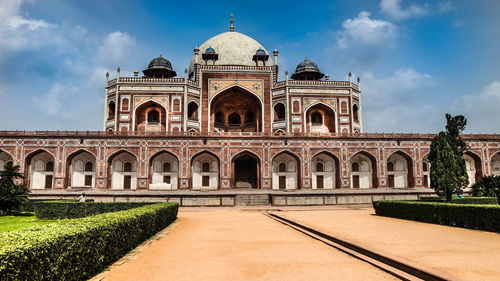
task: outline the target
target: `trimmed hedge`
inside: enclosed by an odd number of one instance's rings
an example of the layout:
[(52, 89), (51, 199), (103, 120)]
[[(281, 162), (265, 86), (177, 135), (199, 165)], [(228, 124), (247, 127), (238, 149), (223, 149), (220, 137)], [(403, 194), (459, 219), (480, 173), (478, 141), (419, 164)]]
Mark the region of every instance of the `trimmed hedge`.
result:
[(79, 202), (54, 201), (46, 201), (42, 202), (35, 202), (34, 205), (35, 214), (38, 219), (65, 219), (80, 218), (103, 213), (121, 211), (153, 204), (155, 203), (150, 202)]
[[(466, 196), (468, 197), (460, 198), (452, 198), (452, 203), (459, 204), (498, 204), (497, 198), (495, 197), (478, 197)], [(436, 196), (423, 196), (419, 198), (419, 201), (426, 202), (445, 202), (446, 200), (445, 198)]]
[(78, 200), (76, 199), (60, 199), (62, 200), (54, 199), (34, 199), (30, 198), (28, 202), (22, 206), (21, 210), (19, 211), (26, 212), (34, 212), (34, 203), (39, 202), (57, 201), (60, 202), (78, 202)]
[(141, 243), (172, 223), (177, 217), (178, 203), (159, 203), (133, 209), (72, 220), (63, 220), (45, 225), (32, 227), (0, 234), (0, 280), (83, 280), (88, 279), (97, 274)]
[(413, 220), (423, 222), (452, 226), (481, 230), (500, 232), (500, 205), (485, 205), (461, 204), (434, 202), (406, 201), (374, 201), (373, 206), (377, 215)]

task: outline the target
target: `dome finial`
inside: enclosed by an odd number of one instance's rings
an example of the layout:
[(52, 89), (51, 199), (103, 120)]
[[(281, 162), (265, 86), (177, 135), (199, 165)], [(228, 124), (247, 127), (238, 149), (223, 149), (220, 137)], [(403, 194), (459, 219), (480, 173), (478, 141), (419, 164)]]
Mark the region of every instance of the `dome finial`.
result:
[(234, 24), (233, 19), (233, 13), (231, 13), (230, 16), (231, 17), (230, 24), (230, 32), (234, 32), (234, 27), (233, 22)]

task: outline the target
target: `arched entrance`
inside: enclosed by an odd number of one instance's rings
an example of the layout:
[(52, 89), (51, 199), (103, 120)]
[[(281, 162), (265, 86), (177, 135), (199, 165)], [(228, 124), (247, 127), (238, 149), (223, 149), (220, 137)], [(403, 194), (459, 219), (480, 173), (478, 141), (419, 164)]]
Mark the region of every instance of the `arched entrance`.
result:
[(482, 168), (481, 161), (480, 157), (475, 154), (471, 152), (465, 152), (463, 156), (466, 162), (466, 168), (469, 179), (469, 186), (473, 185), (476, 181), (482, 177)]
[(111, 189), (135, 190), (137, 186), (137, 161), (134, 155), (127, 151), (120, 151), (112, 156), (109, 160), (109, 173), (111, 176)]
[(325, 152), (321, 152), (313, 157), (311, 162), (312, 164), (312, 175), (313, 173), (312, 182), (312, 189), (332, 189), (340, 187), (340, 178), (338, 166), (338, 159), (330, 153)]
[(413, 187), (413, 178), (412, 159), (407, 155), (399, 151), (390, 155), (387, 160), (388, 187), (403, 188), (409, 187)]
[(232, 165), (233, 169), (233, 182), (235, 188), (259, 188), (260, 169), (259, 160), (256, 156), (248, 152), (244, 152), (234, 158)]
[(192, 190), (209, 189), (218, 189), (219, 185), (219, 161), (217, 157), (213, 154), (208, 152), (203, 152), (193, 157), (191, 166), (192, 172)]
[(167, 125), (167, 113), (164, 107), (158, 103), (153, 101), (148, 101), (137, 107), (135, 111), (135, 131), (150, 132), (165, 132)]
[(11, 156), (7, 153), (0, 150), (0, 171), (4, 170), (4, 166), (9, 163), (13, 164), (13, 160)]
[(91, 188), (95, 187), (95, 176), (96, 166), (95, 164), (96, 160), (95, 156), (88, 152), (84, 150), (80, 150), (70, 155), (67, 160), (66, 168), (67, 182), (65, 186), (75, 188)]
[(299, 174), (299, 165), (300, 163), (297, 157), (290, 153), (285, 151), (286, 152), (282, 152), (273, 158), (272, 164), (273, 172), (273, 179), (272, 188), (275, 189), (287, 189), (287, 190), (299, 188)]
[(28, 178), (28, 185), (30, 189), (49, 189), (53, 188), (54, 180), (54, 163), (55, 163), (53, 155), (49, 153), (44, 150), (39, 150), (39, 151), (29, 154), (26, 159), (25, 169), (27, 170)]
[(491, 167), (492, 175), (500, 175), (500, 152), (498, 153), (496, 153), (491, 159)]
[(172, 154), (168, 152), (164, 151), (157, 154), (151, 158), (150, 165), (150, 183), (149, 188), (150, 190), (159, 189), (173, 190), (178, 189), (178, 161), (176, 157)]
[(216, 95), (212, 100), (210, 104), (210, 131), (241, 132), (262, 132), (262, 107), (259, 98), (252, 93), (239, 87), (235, 86)]
[(323, 103), (319, 103), (307, 109), (306, 114), (306, 124), (307, 132), (316, 133), (336, 133), (336, 124), (335, 117), (336, 115), (333, 109)]
[(362, 151), (353, 156), (351, 159), (351, 188), (373, 188), (378, 187), (378, 183), (376, 165), (376, 159), (370, 154), (366, 152)]

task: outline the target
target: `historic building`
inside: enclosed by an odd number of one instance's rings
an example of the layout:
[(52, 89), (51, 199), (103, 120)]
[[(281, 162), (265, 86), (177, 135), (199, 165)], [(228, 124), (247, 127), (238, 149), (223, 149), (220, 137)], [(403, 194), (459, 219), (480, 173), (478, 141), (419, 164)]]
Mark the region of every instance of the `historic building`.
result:
[[(121, 77), (119, 67), (113, 80), (106, 73), (104, 120), (104, 131), (96, 132), (61, 131), (45, 132), (30, 132), (10, 131), (0, 132), (0, 165), (10, 161), (21, 166), (26, 176), (25, 183), (31, 190), (99, 190), (103, 191), (136, 190), (150, 191), (255, 189), (260, 190), (326, 190), (343, 189), (352, 190), (384, 188), (428, 188), (430, 166), (427, 159), (433, 134), (390, 134), (363, 133), (362, 94), (359, 80), (335, 81), (321, 71), (317, 64), (307, 58), (299, 63), (291, 76), (286, 72), (286, 81), (278, 81), (278, 49), (270, 52), (255, 40), (234, 30), (231, 24), (230, 31), (214, 36), (196, 48), (187, 69), (178, 78), (169, 61), (161, 56), (152, 60), (141, 76), (137, 70), (132, 77)], [(463, 135), (470, 148), (466, 153), (467, 169), (472, 182), (483, 175), (500, 174), (500, 135)]]

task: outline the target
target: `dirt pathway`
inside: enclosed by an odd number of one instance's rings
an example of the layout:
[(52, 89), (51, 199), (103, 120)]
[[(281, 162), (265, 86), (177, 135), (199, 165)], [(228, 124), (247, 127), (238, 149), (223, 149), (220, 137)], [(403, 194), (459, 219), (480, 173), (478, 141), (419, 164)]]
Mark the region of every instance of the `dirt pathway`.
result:
[(289, 228), (257, 212), (240, 211), (234, 209), (190, 212), (181, 211), (176, 225), (166, 236), (151, 243), (149, 247), (134, 255), (130, 261), (112, 267), (111, 271), (105, 272), (98, 276), (97, 280), (217, 280), (395, 280), (395, 278), (365, 263), (340, 252)]
[(375, 210), (371, 209), (347, 210), (343, 209), (327, 210), (296, 211), (276, 212), (279, 216), (287, 218), (338, 238), (352, 242), (380, 253), (401, 258), (415, 264), (430, 268), (464, 280), (500, 280), (500, 234), (410, 221), (377, 216), (373, 215)]

